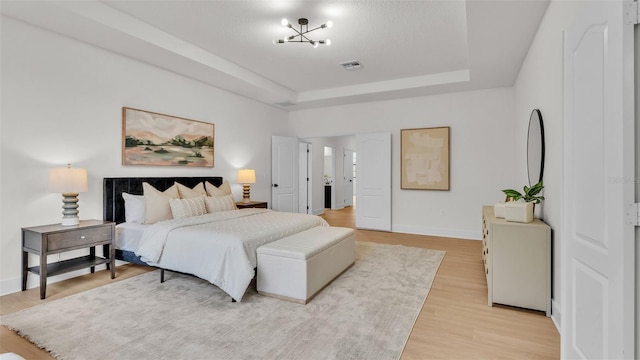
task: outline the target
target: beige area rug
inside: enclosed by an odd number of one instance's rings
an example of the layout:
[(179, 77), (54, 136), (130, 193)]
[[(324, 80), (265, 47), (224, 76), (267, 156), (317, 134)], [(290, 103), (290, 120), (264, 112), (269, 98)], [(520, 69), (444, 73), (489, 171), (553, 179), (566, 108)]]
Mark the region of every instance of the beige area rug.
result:
[(403, 246), (358, 242), (356, 263), (305, 306), (259, 295), (251, 286), (240, 303), (232, 303), (229, 297), (216, 287), (198, 278), (168, 272), (166, 283), (160, 284), (158, 270), (4, 316), (0, 322), (61, 359), (310, 359), (398, 359), (429, 291), (437, 270), (444, 256), (444, 252)]

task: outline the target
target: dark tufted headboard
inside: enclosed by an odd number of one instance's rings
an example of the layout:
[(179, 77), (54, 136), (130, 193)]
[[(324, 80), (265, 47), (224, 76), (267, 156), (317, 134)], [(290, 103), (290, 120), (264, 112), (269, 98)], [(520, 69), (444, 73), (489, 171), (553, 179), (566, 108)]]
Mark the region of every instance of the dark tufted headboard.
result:
[(103, 219), (107, 221), (113, 221), (117, 223), (121, 223), (125, 221), (124, 199), (122, 197), (123, 192), (136, 195), (143, 195), (142, 183), (146, 182), (161, 191), (166, 190), (176, 182), (189, 187), (193, 187), (202, 181), (207, 181), (216, 186), (220, 186), (223, 181), (223, 177), (125, 177), (121, 178), (104, 178), (103, 183)]

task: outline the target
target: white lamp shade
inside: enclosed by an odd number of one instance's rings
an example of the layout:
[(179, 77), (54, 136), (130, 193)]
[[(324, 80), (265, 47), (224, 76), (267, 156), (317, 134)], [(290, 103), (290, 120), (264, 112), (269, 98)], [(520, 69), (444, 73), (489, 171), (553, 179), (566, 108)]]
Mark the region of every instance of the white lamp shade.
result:
[(69, 166), (65, 168), (54, 168), (49, 170), (48, 189), (49, 192), (62, 193), (73, 193), (88, 192), (88, 187), (87, 173), (86, 169), (80, 168), (72, 168)]
[(256, 183), (256, 179), (255, 170), (253, 169), (242, 169), (238, 171), (238, 174), (237, 179), (238, 183), (249, 184)]

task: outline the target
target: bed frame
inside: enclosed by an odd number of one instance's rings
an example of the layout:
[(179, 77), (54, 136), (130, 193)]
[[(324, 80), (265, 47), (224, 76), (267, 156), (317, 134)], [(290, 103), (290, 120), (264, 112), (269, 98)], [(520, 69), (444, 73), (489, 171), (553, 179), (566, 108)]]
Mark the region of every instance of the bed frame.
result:
[[(124, 192), (135, 195), (143, 195), (143, 190), (142, 183), (146, 182), (153, 186), (158, 190), (163, 191), (169, 188), (176, 182), (191, 188), (202, 182), (207, 181), (216, 186), (220, 186), (223, 182), (223, 177), (122, 177), (118, 178), (104, 178), (103, 183), (103, 219), (107, 221), (113, 221), (117, 224), (121, 223), (125, 221), (125, 215), (124, 200), (121, 194)], [(138, 264), (150, 266), (132, 252), (116, 249), (116, 259)]]

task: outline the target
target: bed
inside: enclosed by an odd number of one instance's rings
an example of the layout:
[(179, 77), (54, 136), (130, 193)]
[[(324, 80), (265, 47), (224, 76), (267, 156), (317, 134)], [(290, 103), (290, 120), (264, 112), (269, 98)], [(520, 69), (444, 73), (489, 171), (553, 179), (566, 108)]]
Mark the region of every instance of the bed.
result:
[(195, 177), (129, 178), (104, 178), (104, 219), (116, 222), (116, 258), (125, 261), (195, 275), (219, 287), (237, 301), (241, 300), (255, 274), (256, 262), (256, 249), (262, 245), (316, 226), (329, 226), (322, 218), (312, 215), (279, 212), (266, 209), (244, 209), (214, 212), (202, 215), (157, 222), (151, 225), (126, 222), (125, 203), (122, 194), (142, 195), (145, 182), (162, 192), (177, 182), (190, 188), (206, 181), (218, 187), (223, 183), (222, 177)]

